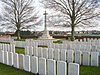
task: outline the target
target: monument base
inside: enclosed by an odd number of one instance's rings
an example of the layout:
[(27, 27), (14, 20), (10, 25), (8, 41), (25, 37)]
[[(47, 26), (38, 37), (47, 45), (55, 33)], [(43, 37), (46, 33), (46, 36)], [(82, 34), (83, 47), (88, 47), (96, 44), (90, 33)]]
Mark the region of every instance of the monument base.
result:
[(49, 31), (45, 30), (44, 30), (43, 34), (40, 38), (39, 36), (39, 39), (53, 39), (52, 36), (49, 35)]

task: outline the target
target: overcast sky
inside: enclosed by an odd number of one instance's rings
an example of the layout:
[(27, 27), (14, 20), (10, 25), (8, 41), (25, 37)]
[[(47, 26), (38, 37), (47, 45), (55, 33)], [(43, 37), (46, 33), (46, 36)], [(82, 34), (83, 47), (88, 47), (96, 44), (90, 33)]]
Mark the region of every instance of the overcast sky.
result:
[[(41, 7), (42, 6), (41, 3), (39, 3), (39, 0), (36, 0), (36, 3), (35, 4), (36, 4), (36, 8), (37, 8), (37, 10), (39, 10), (39, 14), (40, 14), (40, 16), (43, 16), (43, 14), (45, 10), (47, 11), (48, 14), (53, 14), (48, 9), (44, 9), (43, 7)], [(93, 27), (93, 28), (76, 28), (76, 30), (100, 30), (100, 25), (96, 27)], [(71, 30), (70, 28), (56, 28), (56, 27), (54, 28), (54, 27), (52, 28), (52, 27), (48, 27), (48, 30), (52, 30), (53, 29), (53, 30), (63, 30), (64, 31), (68, 30), (68, 31)], [(99, 20), (97, 21), (98, 23), (97, 24), (99, 23), (100, 24), (100, 21)], [(43, 30), (43, 27), (42, 27), (42, 30)], [(100, 1), (100, 0), (97, 0)], [(99, 22), (98, 21), (99, 21)]]
[[(39, 0), (35, 0), (35, 2), (36, 10), (39, 11), (39, 16), (43, 19), (44, 19), (43, 14), (45, 10), (46, 10), (48, 14), (50, 14), (52, 13), (48, 10), (43, 8), (41, 4), (40, 2), (39, 4)], [(68, 28), (60, 28), (52, 27), (48, 27), (48, 30), (61, 30), (66, 31), (67, 30), (68, 31), (72, 29)], [(76, 28), (76, 30), (100, 30), (100, 25), (99, 27), (89, 28), (85, 29), (87, 28), (83, 29), (85, 28)], [(44, 25), (42, 25), (38, 28), (36, 29), (38, 30), (43, 30), (44, 29)], [(1, 10), (2, 6), (0, 2), (0, 10)], [(100, 23), (99, 22), (99, 24), (100, 24)], [(100, 1), (100, 0), (99, 0), (99, 1)], [(0, 11), (0, 12), (1, 12), (1, 11)]]

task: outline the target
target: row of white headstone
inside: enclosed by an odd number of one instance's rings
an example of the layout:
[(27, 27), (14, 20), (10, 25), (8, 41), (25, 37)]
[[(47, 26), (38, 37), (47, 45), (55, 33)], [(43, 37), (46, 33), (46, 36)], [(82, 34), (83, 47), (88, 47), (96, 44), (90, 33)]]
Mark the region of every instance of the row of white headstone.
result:
[(0, 44), (0, 50), (11, 52), (15, 53), (15, 45), (13, 44)]
[(1, 63), (12, 66), (16, 68), (21, 69), (26, 71), (31, 72), (35, 74), (39, 73), (37, 74), (42, 75), (67, 75), (67, 69), (68, 71), (68, 75), (79, 75), (79, 64), (75, 63), (68, 63), (68, 67), (67, 64), (67, 63), (63, 61), (57, 61), (57, 64), (55, 60), (50, 59), (46, 60), (45, 58), (39, 58), (35, 56), (32, 56), (20, 54), (10, 52), (4, 51), (1, 50), (0, 53), (0, 63)]
[(97, 52), (91, 52), (83, 51), (85, 52), (80, 51), (66, 50), (61, 50), (57, 49), (57, 50), (45, 48), (41, 48), (41, 47), (33, 49), (34, 48), (30, 46), (26, 46), (28, 47), (25, 47), (25, 55), (37, 56), (37, 57), (41, 58), (42, 57), (48, 59), (53, 59), (57, 61), (62, 60), (60, 61), (65, 61), (66, 62), (67, 61), (69, 63), (73, 63), (73, 62), (77, 63), (81, 65), (84, 65), (91, 66), (89, 65), (94, 66), (99, 66), (99, 53)]
[[(48, 46), (48, 48), (58, 49), (62, 49), (73, 50), (88, 51), (93, 52), (100, 52), (99, 47), (100, 49), (100, 47), (92, 46), (87, 44), (83, 44), (78, 43), (74, 44), (64, 44), (66, 45), (62, 44), (53, 44), (52, 46)], [(14, 46), (20, 47), (25, 47), (24, 42), (22, 42), (22, 43), (18, 41), (20, 43), (16, 43), (19, 44), (17, 45), (13, 44), (0, 44), (0, 49), (3, 50), (8, 51), (16, 48)], [(34, 48), (39, 46), (35, 43), (32, 43), (32, 45)], [(29, 45), (27, 45), (31, 43), (26, 43), (26, 46), (30, 46)], [(21, 46), (17, 46), (19, 45), (20, 45)], [(24, 46), (22, 46), (22, 45), (23, 45)]]
[(0, 38), (0, 42), (6, 42), (11, 43), (9, 42), (14, 41), (14, 39), (8, 38)]
[(55, 49), (61, 49), (74, 50), (87, 51), (89, 51), (92, 52), (90, 51), (95, 52), (99, 52), (100, 55), (100, 49), (99, 51), (100, 47), (100, 41), (96, 40), (94, 40), (90, 42), (78, 42), (74, 41), (74, 42), (64, 40), (62, 44), (55, 44), (54, 45), (53, 40), (36, 40), (30, 39), (26, 39), (26, 41), (15, 41), (11, 40), (10, 42), (11, 44), (15, 44), (16, 47), (23, 47), (24, 49), (25, 46), (29, 46), (38, 47), (38, 45), (45, 45), (49, 47), (47, 48), (55, 48), (53, 49), (57, 48)]
[[(86, 51), (83, 52), (79, 51), (75, 51), (75, 52), (70, 50), (66, 51), (67, 50), (60, 50), (56, 49), (56, 50), (44, 48), (45, 49), (41, 48), (36, 48), (35, 46), (33, 50), (33, 47), (26, 46), (25, 49), (25, 55), (32, 55), (40, 57), (43, 57), (47, 59), (53, 59), (57, 61), (61, 60), (62, 61), (66, 61), (67, 59), (67, 62), (75, 62), (79, 64), (85, 65), (98, 66), (98, 56), (99, 58), (98, 54), (99, 56), (98, 52), (91, 52), (91, 55), (90, 52), (86, 52)], [(15, 45), (13, 44), (0, 44), (0, 48), (2, 48), (0, 50), (2, 50), (15, 53)], [(67, 52), (68, 55), (66, 55)], [(85, 57), (86, 55), (87, 59)], [(75, 57), (74, 55), (75, 53)], [(82, 56), (83, 54), (83, 58)]]
[(69, 41), (64, 42), (61, 44), (54, 44), (51, 39), (51, 43), (50, 40), (33, 40), (31, 39), (29, 40), (24, 41), (26, 42), (22, 41), (13, 41), (16, 42), (11, 44), (15, 44), (16, 47), (23, 47), (24, 49), (25, 46), (29, 46), (38, 47), (38, 45), (44, 45), (49, 47), (47, 48), (61, 49), (74, 50), (86, 51), (95, 52), (99, 52), (100, 55), (100, 49), (99, 51), (100, 45), (100, 41), (98, 42), (99, 41), (85, 42), (75, 42), (77, 41), (73, 42)]
[[(23, 42), (27, 43), (28, 42), (34, 42), (39, 44), (37, 45), (48, 45), (48, 41), (50, 43), (53, 43), (53, 40), (46, 39), (45, 41), (45, 39), (41, 40), (37, 39), (39, 40), (27, 39), (24, 41), (14, 41), (14, 40), (10, 38), (9, 39), (5, 38), (2, 38), (1, 37), (0, 42), (4, 42), (15, 43), (18, 45), (19, 42), (23, 43)], [(96, 40), (98, 39), (86, 39), (89, 41), (83, 41), (84, 44), (84, 42), (87, 43), (93, 43), (91, 44), (95, 43), (93, 44), (99, 43), (100, 45), (100, 39)], [(72, 41), (62, 40), (61, 39), (63, 45), (64, 44)], [(79, 42), (83, 42), (81, 41), (73, 41), (73, 43), (76, 42), (74, 43)], [(84, 40), (86, 40), (85, 38)]]

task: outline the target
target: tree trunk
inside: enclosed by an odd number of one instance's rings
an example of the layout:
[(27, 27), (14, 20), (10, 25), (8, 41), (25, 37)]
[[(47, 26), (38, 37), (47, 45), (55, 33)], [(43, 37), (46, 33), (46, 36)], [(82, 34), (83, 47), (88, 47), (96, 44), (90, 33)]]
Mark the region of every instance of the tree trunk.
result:
[(20, 30), (17, 30), (17, 39), (21, 39), (20, 36)]
[(74, 41), (75, 39), (75, 35), (74, 37), (75, 31), (74, 30), (74, 26), (72, 26), (71, 37), (71, 39), (69, 40)]

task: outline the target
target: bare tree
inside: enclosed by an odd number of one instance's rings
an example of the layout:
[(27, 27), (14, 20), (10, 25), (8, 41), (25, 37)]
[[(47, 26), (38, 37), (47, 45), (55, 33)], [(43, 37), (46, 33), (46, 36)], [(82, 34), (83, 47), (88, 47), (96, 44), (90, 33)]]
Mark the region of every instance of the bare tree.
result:
[(0, 0), (3, 4), (4, 9), (3, 10), (5, 11), (2, 11), (3, 15), (0, 20), (2, 24), (0, 25), (3, 26), (7, 26), (8, 28), (12, 28), (16, 30), (17, 36), (19, 40), (20, 38), (20, 31), (25, 28), (28, 27), (32, 27), (38, 24), (37, 19), (38, 18), (36, 14), (38, 13), (34, 11), (35, 9), (34, 4), (33, 6), (34, 2), (33, 0)]
[(100, 17), (100, 12), (99, 7), (100, 5), (99, 0), (42, 0), (43, 5), (44, 3), (45, 8), (53, 9), (58, 12), (62, 12), (60, 13), (65, 15), (64, 18), (65, 20), (66, 18), (66, 21), (64, 20), (65, 21), (64, 24), (66, 27), (67, 25), (71, 27), (71, 38), (72, 42), (75, 38), (74, 39), (75, 27), (76, 27), (80, 25), (82, 26), (92, 24), (90, 23), (94, 20), (91, 20), (98, 17)]

